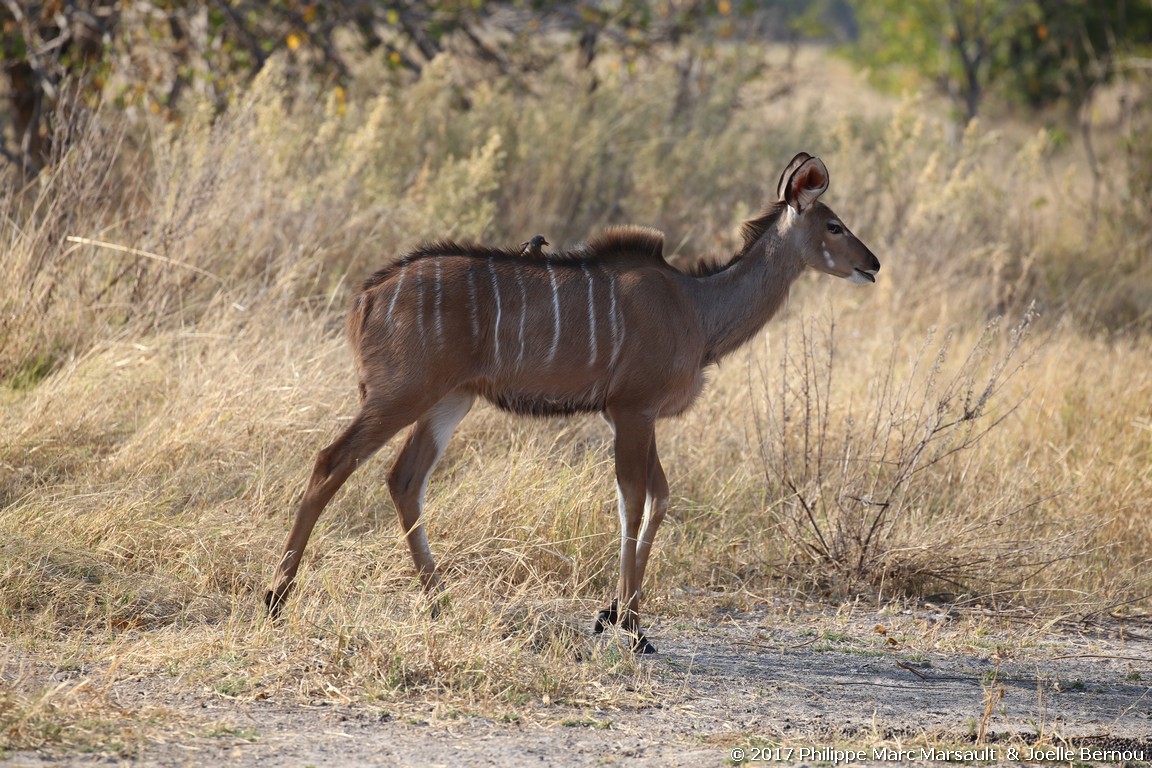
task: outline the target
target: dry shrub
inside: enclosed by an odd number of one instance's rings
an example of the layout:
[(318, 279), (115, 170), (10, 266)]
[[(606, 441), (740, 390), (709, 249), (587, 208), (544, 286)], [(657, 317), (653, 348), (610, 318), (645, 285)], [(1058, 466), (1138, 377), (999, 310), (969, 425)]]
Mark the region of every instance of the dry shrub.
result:
[(1022, 402), (1009, 388), (1035, 352), (1026, 336), (1033, 317), (1029, 316), (1002, 339), (997, 322), (990, 323), (965, 352), (957, 356), (958, 333), (929, 334), (915, 352), (908, 343), (894, 344), (888, 357), (843, 371), (834, 321), (802, 323), (785, 336), (776, 372), (760, 368), (758, 385), (766, 390), (755, 416), (768, 507), (774, 528), (789, 540), (788, 570), (836, 594), (923, 595), (938, 591), (1013, 601), (1052, 562), (1084, 556), (1089, 549), (1075, 546), (1084, 532), (1065, 526), (1039, 525), (1033, 508), (1049, 501), (1051, 493), (1005, 482), (974, 454), (988, 434), (1006, 424)]

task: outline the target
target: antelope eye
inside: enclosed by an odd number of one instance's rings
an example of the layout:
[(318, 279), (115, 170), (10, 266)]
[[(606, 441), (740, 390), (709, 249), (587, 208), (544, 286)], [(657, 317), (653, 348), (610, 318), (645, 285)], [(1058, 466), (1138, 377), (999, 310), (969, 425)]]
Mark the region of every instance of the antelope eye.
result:
[(844, 232), (843, 228), (841, 224), (837, 222), (829, 222), (827, 225), (827, 231), (832, 234), (836, 235), (840, 235)]

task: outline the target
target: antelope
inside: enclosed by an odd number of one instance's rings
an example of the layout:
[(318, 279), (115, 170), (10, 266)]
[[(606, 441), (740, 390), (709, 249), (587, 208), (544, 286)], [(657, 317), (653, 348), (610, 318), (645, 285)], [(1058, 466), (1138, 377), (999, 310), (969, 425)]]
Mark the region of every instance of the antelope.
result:
[(668, 509), (669, 487), (656, 449), (656, 419), (682, 414), (702, 392), (705, 370), (752, 338), (781, 307), (792, 284), (807, 267), (861, 284), (874, 283), (880, 262), (819, 199), (830, 183), (823, 161), (801, 152), (788, 164), (777, 185), (777, 201), (743, 226), (743, 246), (728, 262), (685, 273), (670, 266), (663, 257), (663, 235), (655, 230), (628, 227), (607, 230), (572, 250), (526, 260), (515, 250), (440, 242), (424, 245), (366, 279), (346, 322), (359, 374), (360, 411), (346, 430), (319, 453), (265, 599), (269, 612), (276, 617), (293, 583), (305, 546), (321, 512), (353, 471), (406, 426), (414, 424), (386, 479), (423, 590), (432, 594), (442, 588), (421, 518), (427, 482), (454, 431), (479, 396), (512, 413), (546, 416), (586, 412), (602, 414), (612, 428), (620, 529), (619, 584), (612, 605), (597, 614), (594, 632), (616, 624), (629, 636), (633, 653), (654, 653), (638, 621), (641, 587), (657, 532)]

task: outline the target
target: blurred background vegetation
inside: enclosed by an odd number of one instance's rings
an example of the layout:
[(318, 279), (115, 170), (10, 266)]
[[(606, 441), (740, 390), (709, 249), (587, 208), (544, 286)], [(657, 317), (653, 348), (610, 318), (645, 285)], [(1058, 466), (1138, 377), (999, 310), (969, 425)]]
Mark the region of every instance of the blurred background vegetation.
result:
[[(955, 100), (959, 120), (976, 118), (988, 100), (1033, 110), (1061, 109), (1074, 116), (1090, 105), (1095, 91), (1119, 75), (1152, 68), (1152, 4), (1143, 0), (760, 0), (611, 0), (573, 3), (542, 0), (449, 0), (445, 2), (341, 0), (320, 3), (301, 0), (144, 0), (130, 3), (113, 0), (4, 1), (0, 6), (0, 46), (8, 88), (9, 111), (2, 151), (5, 158), (34, 173), (46, 160), (62, 100), (108, 101), (124, 109), (144, 109), (176, 118), (194, 93), (222, 110), (278, 50), (286, 53), (294, 64), (344, 88), (353, 79), (354, 58), (376, 57), (400, 76), (416, 77), (445, 50), (471, 57), (507, 79), (510, 87), (530, 88), (528, 76), (562, 55), (575, 57), (583, 68), (591, 68), (604, 45), (620, 48), (628, 62), (678, 49), (686, 75), (692, 68), (697, 47), (727, 40), (816, 40), (832, 43), (888, 86), (935, 87)], [(525, 45), (527, 38), (549, 38), (556, 44)]]

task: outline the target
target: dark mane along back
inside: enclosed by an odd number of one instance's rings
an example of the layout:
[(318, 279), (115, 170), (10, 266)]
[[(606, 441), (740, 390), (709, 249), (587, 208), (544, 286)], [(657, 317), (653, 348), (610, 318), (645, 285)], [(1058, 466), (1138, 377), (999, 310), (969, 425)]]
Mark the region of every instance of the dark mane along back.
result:
[(715, 258), (702, 260), (691, 269), (690, 274), (699, 277), (706, 277), (726, 270), (741, 260), (749, 250), (770, 228), (774, 226), (784, 210), (785, 202), (777, 202), (768, 205), (757, 217), (744, 222), (741, 229), (743, 244), (739, 251), (730, 259), (725, 261)]
[(608, 263), (623, 261), (631, 263), (640, 263), (649, 262), (655, 265), (666, 265), (663, 253), (664, 237), (663, 233), (653, 228), (629, 226), (617, 226), (608, 228), (591, 237), (586, 243), (567, 253), (561, 255), (561, 258), (571, 258)]
[(519, 258), (518, 252), (510, 248), (490, 247), (472, 243), (460, 243), (449, 240), (438, 240), (424, 243), (404, 254), (392, 264), (378, 270), (365, 280), (361, 287), (361, 292), (366, 291), (384, 282), (402, 266), (424, 258), (451, 256), (464, 256), (478, 258)]
[(786, 205), (783, 201), (770, 204), (764, 209), (758, 217), (747, 221), (742, 225), (741, 232), (744, 242), (740, 252), (741, 255), (745, 254), (751, 246), (763, 236), (776, 222), (784, 211)]
[(596, 262), (605, 264), (624, 263), (631, 265), (640, 263), (665, 264), (663, 253), (664, 235), (657, 230), (641, 227), (611, 227), (591, 237), (588, 241), (573, 248), (539, 257), (526, 257), (514, 248), (493, 247), (472, 243), (441, 240), (425, 243), (406, 253), (398, 260), (372, 274), (361, 286), (362, 293), (384, 282), (402, 266), (421, 259), (450, 256), (461, 256), (482, 259), (491, 258), (541, 263), (548, 261), (564, 263)]

